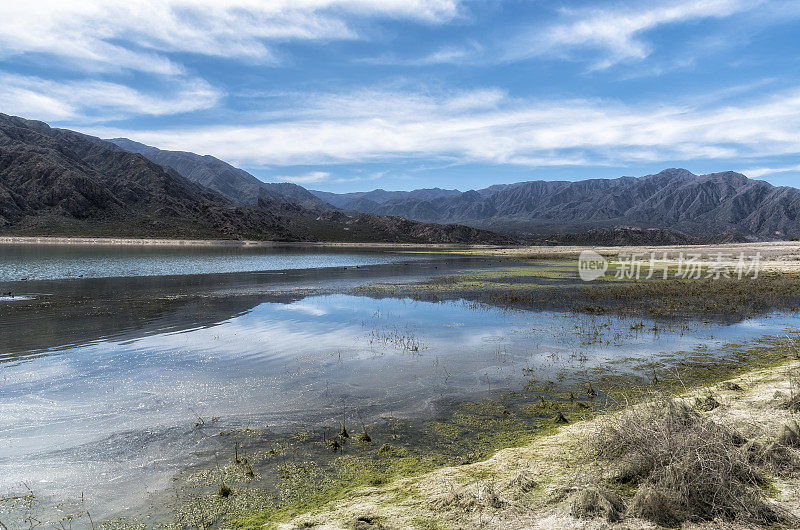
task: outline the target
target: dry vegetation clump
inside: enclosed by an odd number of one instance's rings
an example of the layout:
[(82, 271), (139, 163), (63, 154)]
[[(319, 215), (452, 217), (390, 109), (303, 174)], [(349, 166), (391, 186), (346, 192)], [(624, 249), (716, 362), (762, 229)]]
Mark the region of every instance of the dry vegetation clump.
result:
[(705, 412), (709, 412), (715, 409), (720, 406), (720, 403), (715, 399), (713, 395), (709, 392), (706, 396), (702, 397), (695, 398), (694, 408), (700, 411)]
[(778, 442), (785, 446), (792, 447), (800, 447), (800, 424), (795, 420), (793, 420), (783, 426), (778, 436)]
[(607, 518), (622, 510), (602, 488), (609, 487), (634, 496), (628, 500), (626, 511), (628, 515), (645, 519), (662, 526), (677, 526), (684, 522), (723, 520), (759, 525), (780, 523), (790, 516), (779, 511), (766, 500), (764, 489), (769, 484), (768, 473), (791, 467), (794, 457), (786, 447), (773, 441), (766, 443), (747, 442), (743, 437), (694, 410), (682, 402), (662, 397), (626, 411), (605, 423), (591, 440), (588, 454), (600, 471), (596, 482), (607, 486), (590, 486), (581, 497), (574, 498), (571, 510), (576, 516), (591, 516), (598, 512)]
[(572, 496), (570, 504), (570, 515), (575, 518), (584, 519), (595, 518), (599, 517), (611, 522), (616, 522), (621, 520), (625, 510), (625, 504), (623, 499), (619, 495), (608, 489), (596, 486), (590, 486), (579, 490)]
[(796, 413), (800, 413), (800, 374), (795, 372), (791, 373), (789, 378), (790, 386), (790, 397), (784, 400), (779, 406), (780, 408)]

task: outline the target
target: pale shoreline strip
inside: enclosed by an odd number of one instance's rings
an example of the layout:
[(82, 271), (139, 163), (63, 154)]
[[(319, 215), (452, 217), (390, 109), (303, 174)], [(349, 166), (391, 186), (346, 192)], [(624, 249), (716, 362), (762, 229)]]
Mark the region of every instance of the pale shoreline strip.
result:
[(419, 243), (370, 243), (348, 242), (296, 242), (241, 240), (221, 240), (207, 239), (203, 240), (181, 239), (135, 238), (70, 237), (27, 236), (0, 236), (0, 245), (85, 245), (108, 246), (172, 246), (195, 247), (288, 247), (311, 248), (339, 247), (344, 248), (425, 248), (434, 249), (449, 248), (456, 249), (483, 248), (487, 249), (500, 247), (489, 245), (446, 244), (442, 243), (431, 244)]

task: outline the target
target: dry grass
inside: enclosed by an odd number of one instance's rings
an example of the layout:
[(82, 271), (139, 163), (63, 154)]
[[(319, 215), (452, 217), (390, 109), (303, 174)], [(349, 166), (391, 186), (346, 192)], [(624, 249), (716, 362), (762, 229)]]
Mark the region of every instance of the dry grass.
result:
[(800, 475), (798, 471), (798, 449), (777, 441), (785, 424), (793, 431), (796, 414), (778, 407), (791, 391), (791, 381), (800, 368), (800, 362), (792, 361), (780, 367), (756, 370), (714, 386), (714, 397), (721, 405), (706, 413), (693, 409), (694, 399), (708, 396), (708, 389), (689, 392), (676, 401), (659, 399), (590, 421), (577, 421), (561, 427), (526, 446), (503, 450), (485, 461), (450, 467), (355, 492), (348, 498), (278, 526), (287, 529), (308, 525), (322, 529), (346, 529), (356, 517), (368, 517), (391, 529), (410, 528), (578, 529), (651, 529), (661, 525), (680, 525), (686, 529), (727, 528), (733, 530), (780, 526), (798, 527), (792, 515), (800, 514)]
[(743, 447), (746, 441), (742, 436), (688, 407), (685, 403), (665, 398), (659, 398), (608, 419), (590, 443), (590, 456), (603, 470), (603, 481), (635, 492), (628, 505), (628, 515), (648, 520), (663, 526), (676, 526), (687, 521), (733, 520), (758, 525), (774, 524), (789, 518), (788, 514), (781, 513), (766, 499), (765, 490), (769, 483), (768, 475), (759, 463)]
[(454, 252), (511, 259), (549, 260), (556, 259), (576, 259), (582, 250), (590, 247), (602, 255), (610, 257), (621, 254), (635, 254), (646, 255), (655, 250), (660, 254), (666, 252), (673, 256), (677, 256), (682, 252), (698, 253), (706, 258), (715, 256), (721, 253), (736, 256), (743, 252), (750, 256), (757, 252), (761, 254), (761, 267), (763, 271), (800, 272), (800, 242), (757, 242), (717, 245), (636, 246), (602, 247), (580, 246), (558, 246), (552, 247), (540, 246), (505, 248), (478, 248)]

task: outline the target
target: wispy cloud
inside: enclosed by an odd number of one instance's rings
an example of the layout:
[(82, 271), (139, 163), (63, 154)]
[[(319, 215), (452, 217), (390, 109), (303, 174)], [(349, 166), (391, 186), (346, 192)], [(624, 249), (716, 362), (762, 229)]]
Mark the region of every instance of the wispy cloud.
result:
[[(406, 159), (544, 166), (712, 159), (792, 154), (797, 152), (797, 139), (800, 134), (800, 89), (759, 96), (732, 104), (726, 101), (715, 105), (703, 99), (701, 105), (624, 104), (613, 100), (591, 99), (516, 99), (494, 90), (426, 94), (382, 91), (310, 96), (306, 102), (291, 101), (292, 116), (246, 126), (220, 126), (160, 131), (142, 131), (98, 129), (94, 132), (106, 136), (126, 136), (168, 149), (183, 149), (210, 154), (248, 166), (357, 163)], [(328, 175), (308, 174), (297, 182), (318, 182)]]
[(672, 2), (652, 2), (636, 3), (634, 8), (629, 4), (619, 4), (603, 7), (563, 11), (561, 20), (545, 27), (537, 27), (515, 39), (511, 39), (502, 57), (505, 61), (514, 61), (533, 57), (546, 56), (561, 58), (572, 58), (575, 52), (597, 52), (592, 55), (593, 69), (605, 69), (621, 62), (641, 60), (651, 55), (652, 47), (644, 34), (661, 26), (712, 18), (724, 18), (740, 12), (751, 10), (764, 3), (763, 0), (680, 0)]
[(314, 171), (296, 175), (285, 175), (272, 177), (273, 180), (281, 182), (291, 182), (301, 184), (306, 184), (322, 182), (328, 180), (331, 176), (330, 172), (318, 171)]
[(73, 60), (71, 67), (130, 69), (160, 74), (182, 73), (182, 66), (167, 56), (171, 53), (191, 53), (210, 56), (246, 58), (264, 63), (274, 63), (279, 59), (274, 46), (281, 42), (348, 39), (360, 38), (356, 21), (366, 19), (403, 19), (431, 23), (445, 22), (458, 14), (460, 0), (230, 0), (223, 2), (215, 0), (166, 0), (155, 2), (148, 0), (37, 0), (33, 2), (0, 1), (0, 57), (27, 54), (44, 54)]
[(404, 66), (432, 66), (446, 64), (462, 64), (466, 62), (474, 62), (476, 57), (484, 51), (484, 46), (476, 42), (471, 42), (470, 44), (461, 46), (450, 45), (442, 47), (424, 56), (407, 58), (394, 55), (385, 55), (377, 57), (369, 57), (361, 59), (358, 62), (370, 64)]
[(796, 165), (771, 168), (765, 168), (767, 167), (745, 169), (741, 170), (742, 173), (752, 178), (756, 178), (784, 173), (796, 172), (800, 172), (800, 164)]
[(0, 85), (4, 86), (0, 94), (0, 110), (25, 117), (47, 121), (71, 120), (75, 122), (98, 121), (108, 121), (135, 115), (164, 115), (195, 111), (213, 107), (223, 94), (203, 80), (195, 79), (175, 79), (170, 81), (170, 95), (159, 93), (147, 93), (114, 83), (92, 80), (54, 81), (32, 76), (25, 76), (0, 72)]

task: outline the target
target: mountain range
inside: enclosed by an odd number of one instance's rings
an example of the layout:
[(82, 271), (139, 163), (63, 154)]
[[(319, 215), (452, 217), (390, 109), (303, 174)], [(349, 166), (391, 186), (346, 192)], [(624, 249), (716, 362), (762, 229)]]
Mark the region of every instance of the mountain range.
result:
[[(0, 114), (0, 235), (46, 235), (203, 238), (241, 238), (284, 241), (338, 241), (440, 243), (514, 243), (514, 239), (471, 227), (420, 223), (400, 218), (361, 213), (344, 213), (312, 196), (304, 189), (290, 184), (262, 185), (252, 176), (212, 157), (203, 157), (189, 153), (168, 154), (170, 164), (164, 165), (149, 158), (163, 155), (159, 150), (143, 155), (126, 150), (113, 143), (69, 130), (53, 128), (41, 122)], [(239, 197), (236, 191), (241, 187), (252, 195)]]
[(684, 169), (667, 169), (657, 174), (637, 178), (597, 179), (578, 181), (530, 181), (462, 192), (434, 188), (409, 192), (387, 192), (383, 190), (353, 194), (335, 194), (311, 191), (327, 202), (347, 210), (399, 216), (420, 221), (457, 223), (534, 238), (556, 233), (580, 233), (598, 229), (631, 228), (644, 229), (659, 228), (683, 233), (693, 237), (728, 237), (736, 235), (752, 239), (769, 240), (800, 237), (800, 190), (789, 187), (776, 187), (764, 181), (750, 179), (740, 173), (728, 172), (696, 175)]
[(281, 202), (292, 202), (317, 211), (339, 210), (405, 218), (421, 222), (459, 224), (515, 235), (531, 242), (602, 242), (629, 239), (644, 243), (733, 241), (782, 239), (800, 237), (800, 191), (790, 187), (779, 187), (732, 172), (696, 175), (685, 169), (667, 169), (655, 175), (576, 181), (535, 181), (494, 185), (483, 189), (466, 191), (436, 188), (401, 191), (376, 190), (341, 194), (304, 188), (292, 183), (264, 183), (252, 175), (215, 158), (182, 152), (164, 151), (125, 139), (112, 139), (116, 145), (172, 167), (187, 178), (209, 187), (239, 204), (253, 204), (260, 197), (268, 197)]
[(332, 209), (331, 206), (301, 186), (287, 182), (279, 183), (266, 183), (247, 172), (209, 155), (200, 155), (189, 152), (163, 150), (124, 138), (115, 138), (108, 141), (127, 151), (139, 154), (158, 164), (172, 168), (185, 178), (202, 185), (222, 195), (235, 204), (244, 205), (256, 205), (259, 198), (269, 198), (282, 202), (295, 203), (309, 209)]
[(376, 241), (510, 244), (522, 241), (555, 244), (600, 244), (633, 241), (644, 244), (783, 239), (800, 237), (800, 189), (779, 187), (732, 172), (696, 175), (685, 169), (668, 169), (653, 175), (577, 181), (530, 181), (466, 191), (433, 188), (408, 191), (377, 190), (342, 194), (307, 189), (292, 183), (268, 183), (215, 157), (187, 152), (162, 150), (124, 138), (105, 140), (21, 118), (0, 114), (0, 234), (137, 236), (142, 237), (244, 238), (290, 241)]

